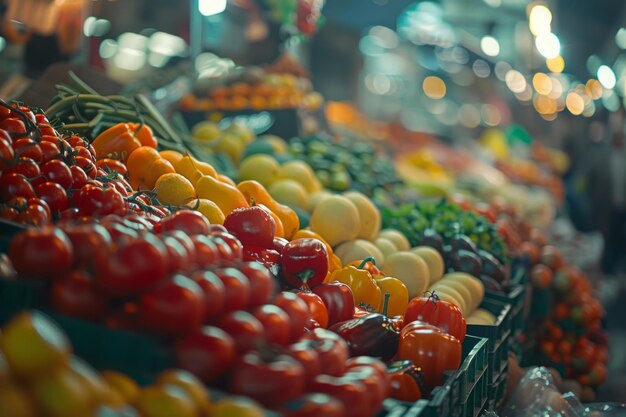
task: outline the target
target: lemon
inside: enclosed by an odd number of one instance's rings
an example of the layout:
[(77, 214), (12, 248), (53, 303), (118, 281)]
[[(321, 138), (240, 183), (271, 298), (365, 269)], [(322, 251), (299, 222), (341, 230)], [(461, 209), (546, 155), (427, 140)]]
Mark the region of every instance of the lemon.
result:
[(133, 405), (139, 396), (141, 390), (137, 383), (125, 375), (114, 371), (102, 371), (101, 374), (108, 386), (124, 399), (125, 402)]
[(192, 131), (192, 135), (195, 139), (200, 141), (209, 142), (213, 141), (219, 137), (222, 133), (222, 132), (217, 123), (212, 122), (208, 121), (204, 121), (197, 124), (193, 127)]
[(265, 413), (258, 403), (246, 397), (231, 396), (214, 404), (212, 409), (211, 416), (214, 417), (265, 417)]
[(273, 198), (280, 203), (292, 207), (294, 206), (302, 209), (306, 209), (308, 205), (308, 195), (306, 189), (301, 184), (294, 180), (288, 179), (282, 179), (273, 183), (268, 189), (268, 191)]
[(71, 352), (71, 347), (68, 340), (62, 330), (44, 314), (37, 312), (23, 313), (12, 320), (5, 328), (0, 341), (0, 348), (4, 354), (13, 374), (20, 377), (30, 377), (40, 374), (49, 372), (67, 363)]
[(168, 161), (173, 165), (180, 161), (184, 156), (182, 153), (172, 150), (164, 150), (159, 152), (160, 156)]
[(208, 390), (204, 386), (201, 381), (197, 379), (194, 375), (186, 371), (177, 369), (163, 371), (158, 377), (156, 383), (160, 385), (169, 384), (177, 386), (183, 389), (192, 399), (198, 409), (208, 411), (210, 407), (210, 398)]
[(196, 191), (192, 183), (182, 175), (178, 173), (169, 173), (163, 175), (156, 181), (155, 188), (157, 199), (163, 204), (181, 206), (196, 198)]
[(380, 231), (381, 225), (381, 217), (380, 212), (371, 200), (363, 194), (358, 192), (348, 192), (343, 195), (350, 200), (357, 208), (361, 221), (358, 236), (359, 238), (371, 241), (375, 240)]
[(239, 123), (232, 123), (225, 131), (225, 132), (233, 135), (239, 137), (243, 141), (244, 145), (247, 145), (254, 141), (256, 137), (255, 133), (251, 129), (244, 125)]
[(186, 204), (189, 207), (193, 208), (201, 213), (208, 219), (211, 224), (223, 224), (225, 219), (225, 215), (216, 203), (208, 199), (201, 198), (191, 201)]
[(196, 417), (198, 410), (191, 396), (182, 388), (175, 385), (168, 384), (164, 385), (146, 387), (140, 394), (137, 403), (137, 408), (142, 417), (170, 417), (174, 416), (181, 417)]
[(294, 160), (285, 163), (281, 166), (278, 173), (278, 177), (282, 179), (292, 179), (304, 186), (308, 193), (316, 192), (321, 190), (321, 185), (319, 181), (316, 177), (311, 167), (306, 162), (298, 160)]
[(216, 141), (214, 149), (217, 152), (225, 154), (232, 160), (234, 164), (238, 164), (245, 149), (246, 145), (243, 139), (238, 136), (229, 133), (225, 133)]
[(255, 154), (244, 159), (239, 166), (238, 179), (239, 182), (247, 180), (255, 180), (266, 187), (270, 186), (275, 181), (277, 177), (280, 166), (276, 160), (272, 156), (264, 154)]
[(275, 154), (283, 154), (287, 152), (288, 146), (286, 141), (279, 137), (275, 135), (270, 134), (266, 134), (259, 137), (258, 139), (266, 142), (270, 144)]
[(310, 224), (311, 229), (322, 236), (331, 247), (335, 247), (343, 242), (353, 240), (357, 237), (360, 227), (360, 221), (358, 209), (352, 202), (343, 196), (331, 196), (318, 203), (312, 214)]
[(91, 415), (94, 400), (84, 388), (82, 379), (77, 375), (68, 370), (63, 370), (41, 375), (35, 380), (32, 386), (32, 392), (36, 402), (42, 410), (46, 416), (55, 417), (62, 417), (85, 416)]

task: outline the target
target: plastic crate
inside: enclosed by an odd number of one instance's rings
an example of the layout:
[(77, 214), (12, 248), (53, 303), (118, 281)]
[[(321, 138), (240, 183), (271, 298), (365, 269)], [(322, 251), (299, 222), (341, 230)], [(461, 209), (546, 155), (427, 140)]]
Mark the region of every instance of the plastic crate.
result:
[(458, 408), (461, 417), (474, 417), (478, 416), (485, 406), (487, 399), (486, 383), (487, 359), (487, 346), (488, 340), (485, 338), (466, 335), (465, 339), (462, 346), (464, 359), (459, 369), (460, 379), (460, 402)]
[(0, 325), (3, 325), (15, 315), (24, 310), (31, 309), (39, 309), (44, 305), (46, 297), (46, 288), (45, 283), (39, 281), (5, 280), (0, 279)]
[(425, 409), (424, 415), (428, 417), (436, 417), (440, 416), (459, 417), (461, 393), (462, 374), (459, 370), (444, 373), (444, 381), (443, 385), (434, 389), (431, 393), (431, 397)]
[(396, 400), (391, 398), (384, 399), (383, 408), (377, 413), (377, 417), (402, 417), (409, 416), (416, 417), (424, 415), (424, 411), (428, 403), (428, 400), (420, 400), (414, 403), (409, 403)]
[(499, 374), (506, 365), (508, 360), (509, 340), (511, 333), (511, 305), (500, 302), (495, 300), (485, 299), (480, 307), (490, 312), (496, 316), (497, 320), (495, 325), (477, 325), (473, 324), (467, 326), (467, 333), (474, 336), (484, 337), (488, 339), (487, 346), (487, 357), (488, 361), (487, 374), (487, 382), (491, 384), (495, 383)]
[(485, 298), (505, 303), (511, 304), (511, 336), (509, 339), (509, 350), (519, 356), (522, 351), (522, 336), (525, 332), (526, 319), (524, 315), (525, 299), (527, 288), (526, 284), (512, 285), (505, 294), (495, 292), (487, 290), (485, 292)]
[(496, 380), (493, 384), (488, 384), (487, 389), (487, 395), (488, 399), (487, 404), (487, 409), (493, 411), (498, 411), (504, 403), (504, 397), (506, 393), (506, 389), (508, 378), (508, 365), (499, 375)]

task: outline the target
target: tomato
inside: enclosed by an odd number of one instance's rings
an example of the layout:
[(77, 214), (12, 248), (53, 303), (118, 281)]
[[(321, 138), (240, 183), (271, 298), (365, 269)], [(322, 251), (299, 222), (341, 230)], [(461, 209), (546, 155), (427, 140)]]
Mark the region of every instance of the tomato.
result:
[(49, 227), (42, 229), (30, 229), (19, 234), (12, 239), (9, 249), (9, 257), (15, 269), (20, 276), (26, 278), (32, 278), (47, 279), (62, 275), (69, 271), (72, 265), (73, 257), (73, 249), (70, 241), (66, 234), (61, 230), (56, 228)]
[(162, 240), (166, 248), (168, 261), (168, 272), (173, 273), (182, 271), (194, 261), (190, 257), (190, 253), (186, 247), (174, 236), (162, 236)]
[(444, 371), (458, 369), (461, 362), (461, 344), (458, 339), (445, 333), (440, 329), (430, 324), (417, 321), (413, 321), (405, 326), (401, 332), (399, 348), (398, 349), (397, 358), (403, 360), (410, 360), (416, 365), (422, 368), (425, 384), (428, 389), (431, 389), (442, 384)]
[(126, 165), (122, 162), (117, 160), (108, 158), (104, 158), (96, 162), (97, 167), (109, 172), (113, 172), (115, 171), (123, 175), (127, 175), (127, 169)]
[(35, 197), (35, 191), (25, 176), (20, 174), (5, 174), (0, 179), (0, 197), (3, 201), (7, 201), (14, 197), (19, 197), (30, 198)]
[(70, 146), (74, 148), (79, 147), (86, 147), (86, 144), (83, 138), (79, 137), (80, 136), (72, 135), (74, 136), (66, 137), (65, 139)]
[(211, 326), (204, 326), (178, 341), (175, 345), (175, 351), (177, 367), (190, 372), (206, 383), (213, 383), (219, 380), (223, 376), (226, 371), (230, 369), (236, 358), (235, 343), (233, 339), (221, 329)]
[(66, 191), (58, 184), (51, 182), (45, 182), (34, 187), (38, 198), (47, 202), (53, 214), (56, 214), (67, 209), (69, 203)]
[(203, 269), (218, 266), (221, 259), (221, 257), (216, 245), (209, 237), (202, 235), (196, 235), (191, 237), (192, 242), (193, 242), (196, 255), (196, 263), (198, 267)]
[(29, 205), (24, 212), (20, 213), (17, 219), (17, 221), (23, 224), (28, 224), (37, 227), (42, 227), (49, 224), (51, 219), (50, 212), (49, 208), (45, 209), (42, 205), (37, 204), (33, 205)]
[(45, 163), (49, 161), (54, 160), (60, 157), (61, 153), (57, 144), (53, 142), (49, 141), (43, 141), (39, 143), (42, 154), (42, 163)]
[(320, 297), (316, 294), (312, 292), (308, 291), (297, 291), (295, 294), (307, 303), (307, 306), (311, 314), (311, 318), (320, 324), (321, 327), (326, 328), (328, 325), (328, 311), (324, 303)]
[(0, 209), (0, 218), (11, 221), (17, 221), (18, 217), (20, 213), (14, 208), (10, 207), (4, 207)]
[(387, 396), (387, 393), (389, 389), (389, 383), (387, 379), (382, 379), (374, 368), (366, 365), (349, 368), (348, 371), (342, 376), (357, 382), (363, 383), (366, 387), (368, 394), (366, 398), (366, 402), (368, 406), (367, 416), (375, 415), (377, 411), (381, 408), (383, 401)]
[(102, 188), (96, 185), (88, 184), (81, 188), (77, 198), (78, 205), (82, 214), (87, 216), (104, 215), (120, 212), (124, 207), (124, 200), (121, 194), (113, 188)]
[(536, 264), (531, 268), (530, 273), (531, 282), (534, 287), (541, 289), (548, 289), (552, 285), (553, 279), (553, 274), (551, 269), (546, 266), (542, 264)]
[(232, 211), (225, 219), (224, 224), (227, 230), (238, 238), (243, 245), (257, 246), (265, 248), (269, 248), (273, 246), (273, 241), (276, 231), (276, 224), (272, 216), (264, 209), (256, 205), (248, 207), (238, 208)]
[(289, 316), (280, 308), (271, 304), (266, 304), (255, 309), (253, 313), (254, 317), (263, 325), (265, 337), (267, 342), (278, 345), (286, 345), (289, 343), (290, 333)]
[(228, 391), (238, 394), (247, 396), (268, 407), (274, 407), (302, 395), (305, 387), (304, 370), (300, 363), (289, 356), (281, 354), (273, 355), (257, 352), (250, 352), (242, 357), (234, 366)]
[(304, 332), (305, 327), (311, 318), (311, 314), (307, 304), (295, 294), (288, 292), (280, 292), (274, 301), (274, 304), (284, 310), (290, 318), (290, 341), (294, 342), (300, 339)]
[(274, 297), (276, 290), (275, 280), (266, 268), (255, 262), (245, 262), (237, 265), (237, 268), (247, 277), (249, 282), (251, 295), (248, 307), (248, 309), (254, 309), (254, 308), (267, 303)]
[(15, 158), (15, 153), (10, 140), (4, 137), (0, 136), (0, 171), (4, 171), (8, 169), (11, 165)]
[(390, 382), (391, 378), (387, 365), (379, 359), (369, 356), (359, 356), (348, 359), (346, 363), (346, 367), (348, 371), (353, 368), (358, 367), (365, 366), (372, 367), (377, 373), (383, 384), (387, 384)]
[(242, 354), (256, 347), (261, 342), (265, 340), (264, 333), (264, 329), (262, 323), (252, 315), (245, 311), (239, 310), (227, 314), (218, 321), (215, 325), (230, 335), (235, 342), (235, 346), (238, 354)]
[(223, 313), (227, 313), (239, 310), (243, 310), (248, 307), (251, 298), (250, 283), (247, 277), (240, 271), (234, 268), (223, 268), (214, 270), (214, 272), (222, 282), (225, 288), (224, 305), (224, 309)]
[(44, 141), (43, 138), (46, 137), (57, 137), (57, 133), (54, 129), (50, 124), (46, 122), (38, 125), (40, 132), (42, 136), (42, 142)]
[(261, 264), (268, 269), (269, 269), (280, 263), (281, 258), (280, 253), (275, 250), (271, 249), (267, 249), (262, 247), (256, 246), (243, 246), (243, 261), (254, 261)]
[(50, 292), (50, 303), (53, 309), (63, 314), (90, 320), (99, 320), (104, 317), (108, 309), (108, 302), (106, 298), (99, 294), (93, 281), (86, 272), (78, 270), (61, 277), (53, 282)]
[(209, 228), (209, 230), (211, 234), (216, 233), (228, 233), (227, 229), (222, 225), (220, 224), (211, 224)]
[(207, 235), (209, 232), (209, 228), (210, 224), (206, 218), (199, 211), (183, 209), (175, 212), (161, 220), (159, 232), (164, 232), (176, 230), (181, 230), (190, 235)]
[(41, 165), (41, 173), (45, 178), (48, 182), (54, 182), (60, 185), (65, 189), (69, 189), (73, 182), (72, 173), (70, 169), (63, 161), (59, 160), (52, 160)]
[(200, 287), (203, 290), (205, 306), (204, 311), (204, 321), (208, 322), (222, 314), (224, 309), (226, 288), (217, 275), (210, 271), (206, 270), (201, 270), (193, 273), (191, 277)]
[(13, 112), (12, 115), (0, 121), (0, 129), (7, 131), (10, 135), (27, 133), (26, 127), (23, 121), (18, 118)]
[(153, 235), (147, 234), (138, 239), (130, 239), (126, 241), (122, 241), (106, 260), (100, 260), (97, 275), (97, 282), (102, 289), (111, 296), (123, 298), (141, 293), (161, 280), (167, 274), (166, 250), (162, 242)]
[(172, 277), (158, 283), (140, 296), (140, 320), (143, 328), (153, 333), (171, 336), (177, 336), (186, 334), (200, 327), (204, 320), (204, 310), (205, 306), (204, 293), (198, 284), (184, 275), (177, 274)]
[(60, 221), (76, 220), (81, 217), (78, 208), (73, 207), (65, 210), (57, 214)]
[(366, 417), (370, 416), (368, 407), (369, 407), (367, 399), (369, 394), (366, 385), (360, 381), (345, 377), (339, 377), (321, 374), (317, 376), (310, 390), (314, 392), (326, 394), (336, 398), (343, 403), (346, 412), (343, 416), (350, 417)]
[(310, 289), (322, 283), (328, 273), (329, 260), (325, 245), (317, 239), (311, 238), (295, 239), (285, 246), (281, 254), (282, 258), (282, 271), (286, 281), (291, 285), (297, 288), (301, 288), (306, 285)]
[(328, 330), (319, 328), (304, 336), (307, 339), (313, 341), (312, 345), (317, 352), (320, 358), (321, 368), (321, 373), (336, 376), (342, 375), (346, 368), (346, 362), (349, 356), (349, 351), (347, 343), (337, 334)]
[(281, 237), (275, 237), (273, 241), (273, 244), (272, 249), (276, 251), (280, 254), (284, 248), (289, 242), (290, 241), (286, 239)]
[(29, 158), (21, 158), (16, 164), (11, 167), (4, 170), (4, 176), (12, 173), (19, 174), (23, 175), (25, 177), (34, 185), (44, 182), (44, 178), (39, 178), (41, 174), (40, 167), (36, 162)]
[(30, 158), (36, 162), (40, 164), (43, 160), (43, 155), (42, 151), (40, 147), (36, 142), (29, 138), (21, 138), (13, 142), (12, 146), (16, 157), (26, 157)]
[(466, 333), (466, 322), (459, 308), (455, 305), (448, 302), (430, 297), (415, 297), (410, 302), (404, 314), (404, 322), (405, 326), (416, 320), (431, 324), (441, 329), (445, 332), (453, 336), (461, 342), (464, 340)]
[[(238, 261), (243, 261), (243, 251), (241, 242), (233, 235), (229, 233), (211, 232), (210, 236), (218, 246), (218, 248), (223, 247), (222, 251), (223, 255), (223, 260)], [(225, 256), (227, 252), (229, 255)]]
[(346, 415), (346, 410), (342, 402), (336, 398), (326, 394), (316, 393), (309, 393), (287, 402), (282, 405), (279, 410), (281, 416), (288, 417), (317, 417), (321, 416), (328, 417), (342, 417)]
[(351, 288), (346, 284), (339, 282), (331, 282), (316, 286), (312, 291), (321, 298), (327, 308), (328, 314), (328, 325), (332, 325), (353, 318), (354, 310), (355, 307), (353, 294)]
[(95, 180), (98, 174), (96, 166), (92, 160), (78, 155), (75, 159), (76, 165), (82, 169), (86, 173), (88, 177)]
[(78, 269), (94, 270), (98, 263), (98, 259), (103, 260), (108, 256), (111, 250), (112, 238), (109, 232), (104, 226), (94, 223), (86, 223), (70, 226), (61, 226), (72, 243), (74, 250), (74, 267)]
[(389, 394), (389, 397), (402, 401), (411, 402), (416, 402), (422, 398), (422, 391), (421, 386), (423, 385), (420, 368), (416, 366), (410, 361), (398, 361), (390, 363), (389, 368), (391, 373), (392, 371)]

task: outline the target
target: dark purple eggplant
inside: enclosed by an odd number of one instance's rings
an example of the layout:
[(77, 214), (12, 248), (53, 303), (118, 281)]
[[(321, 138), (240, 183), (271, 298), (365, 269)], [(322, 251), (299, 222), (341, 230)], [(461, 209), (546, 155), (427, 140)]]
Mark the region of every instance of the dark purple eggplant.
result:
[(477, 276), (481, 274), (482, 264), (481, 259), (478, 255), (473, 252), (462, 249), (451, 254), (451, 262), (450, 267), (455, 271), (468, 273), (474, 276)]
[(349, 347), (351, 356), (369, 356), (381, 358), (383, 360), (387, 360), (393, 357), (397, 352), (400, 336), (399, 332), (393, 325), (390, 318), (382, 314), (374, 313), (366, 316), (353, 319), (338, 323), (330, 327), (330, 329), (340, 335), (347, 343)]
[(489, 276), (484, 275), (480, 275), (479, 279), (481, 280), (486, 290), (488, 290), (499, 293), (504, 294), (504, 291), (500, 283)]
[(466, 235), (462, 234), (456, 234), (450, 238), (449, 243), (451, 247), (452, 247), (454, 251), (465, 250), (470, 252), (477, 253), (477, 248), (473, 241)]
[(479, 250), (478, 253), (482, 262), (482, 269), (481, 271), (482, 275), (486, 275), (492, 278), (502, 284), (506, 279), (506, 274), (504, 266), (490, 253), (483, 250)]
[(444, 248), (443, 239), (440, 234), (437, 233), (434, 229), (430, 228), (426, 228), (423, 232), (422, 236), (419, 239), (417, 246), (429, 246), (435, 249), (443, 256), (444, 252)]

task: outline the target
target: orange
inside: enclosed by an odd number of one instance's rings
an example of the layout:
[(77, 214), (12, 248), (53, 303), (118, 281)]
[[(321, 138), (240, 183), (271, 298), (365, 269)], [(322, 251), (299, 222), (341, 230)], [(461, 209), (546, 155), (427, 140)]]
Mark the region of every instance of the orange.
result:
[(129, 176), (133, 173), (137, 173), (146, 167), (146, 166), (153, 161), (161, 158), (158, 152), (154, 148), (146, 146), (142, 146), (137, 149), (131, 153), (126, 162), (127, 167)]
[(184, 155), (181, 153), (177, 151), (171, 150), (164, 150), (159, 152), (159, 155), (163, 158), (167, 160), (174, 165), (182, 159)]
[(269, 97), (272, 93), (272, 87), (266, 84), (259, 84), (255, 86), (253, 90), (252, 95), (256, 96), (265, 97)]
[(170, 173), (175, 173), (175, 170), (170, 162), (159, 157), (160, 158), (150, 162), (138, 171), (129, 172), (129, 181), (134, 190), (151, 190), (154, 188), (157, 181), (161, 176)]
[(231, 95), (231, 90), (225, 87), (217, 87), (213, 89), (212, 89), (210, 93), (211, 96), (216, 100), (219, 98), (223, 98), (227, 97)]
[(71, 346), (62, 330), (44, 314), (36, 312), (22, 314), (13, 319), (5, 328), (0, 343), (0, 348), (5, 356), (12, 373), (19, 377), (30, 378), (36, 375), (48, 373), (66, 364), (71, 352)]
[(231, 109), (236, 110), (245, 109), (250, 107), (249, 101), (247, 98), (240, 96), (235, 96), (230, 100), (230, 105)]
[(109, 388), (104, 380), (88, 363), (77, 357), (73, 357), (70, 362), (70, 368), (74, 375), (78, 377), (84, 390), (92, 400), (94, 405), (98, 405), (104, 402), (109, 396)]
[(268, 107), (268, 103), (266, 97), (256, 95), (251, 97), (249, 101), (251, 109), (260, 110), (264, 109)]
[(165, 384), (166, 385), (151, 386), (144, 389), (140, 394), (137, 403), (137, 408), (142, 417), (196, 417), (198, 410), (191, 396), (183, 389), (177, 385)]
[(118, 394), (122, 396), (125, 401), (130, 404), (134, 404), (138, 398), (140, 393), (140, 387), (131, 379), (127, 376), (118, 372), (112, 371), (103, 371), (100, 373), (110, 388), (111, 388)]
[(156, 382), (159, 385), (164, 385), (169, 384), (177, 386), (183, 389), (192, 399), (198, 409), (208, 412), (210, 407), (210, 398), (209, 393), (201, 381), (192, 374), (186, 371), (177, 369), (165, 371), (158, 376)]
[(231, 90), (234, 96), (239, 96), (246, 97), (250, 96), (252, 91), (252, 88), (248, 83), (238, 82), (236, 83), (235, 83), (231, 86)]
[(0, 391), (0, 417), (35, 417), (37, 414), (32, 400), (22, 388), (16, 384), (11, 382), (4, 383)]
[(64, 417), (89, 416), (94, 411), (93, 400), (90, 396), (88, 390), (84, 390), (81, 378), (69, 370), (63, 370), (39, 376), (34, 382), (32, 386), (32, 393), (43, 414), (50, 417)]

